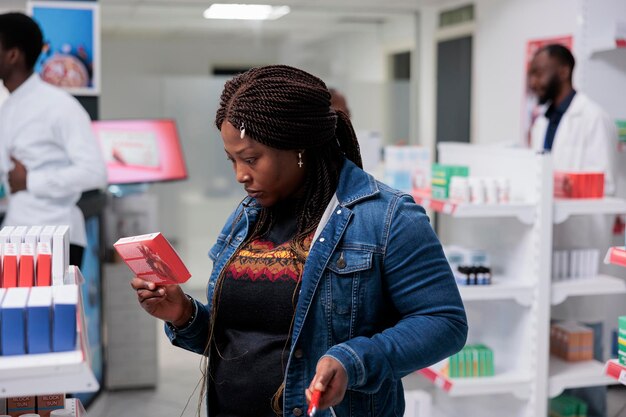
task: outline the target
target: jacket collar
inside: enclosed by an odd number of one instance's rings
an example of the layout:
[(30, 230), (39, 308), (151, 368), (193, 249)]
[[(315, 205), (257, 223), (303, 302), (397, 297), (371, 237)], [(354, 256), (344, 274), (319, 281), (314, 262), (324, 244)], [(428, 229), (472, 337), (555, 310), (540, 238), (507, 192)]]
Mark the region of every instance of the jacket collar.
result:
[(341, 171), (336, 193), (340, 206), (349, 206), (364, 199), (369, 198), (379, 193), (378, 185), (374, 178), (358, 167), (350, 160), (346, 159)]
[(587, 99), (585, 95), (579, 92), (577, 92), (574, 96), (566, 112), (567, 114), (572, 116), (580, 114), (583, 110), (587, 101)]

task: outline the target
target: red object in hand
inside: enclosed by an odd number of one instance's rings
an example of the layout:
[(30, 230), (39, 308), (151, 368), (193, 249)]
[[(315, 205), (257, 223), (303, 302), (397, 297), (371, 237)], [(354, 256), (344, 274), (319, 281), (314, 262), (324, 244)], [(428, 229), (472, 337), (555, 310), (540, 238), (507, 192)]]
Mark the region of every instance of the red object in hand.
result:
[(313, 417), (316, 413), (319, 407), (319, 402), (321, 395), (321, 391), (317, 390), (314, 390), (312, 396), (307, 413), (309, 417)]

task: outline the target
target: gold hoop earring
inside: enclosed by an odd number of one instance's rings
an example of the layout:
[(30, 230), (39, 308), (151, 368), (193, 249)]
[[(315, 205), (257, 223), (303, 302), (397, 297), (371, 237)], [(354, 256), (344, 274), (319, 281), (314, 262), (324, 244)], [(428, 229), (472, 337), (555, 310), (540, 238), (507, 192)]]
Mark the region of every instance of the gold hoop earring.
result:
[(302, 168), (303, 164), (302, 157), (302, 153), (300, 152), (298, 152), (298, 164), (299, 168)]

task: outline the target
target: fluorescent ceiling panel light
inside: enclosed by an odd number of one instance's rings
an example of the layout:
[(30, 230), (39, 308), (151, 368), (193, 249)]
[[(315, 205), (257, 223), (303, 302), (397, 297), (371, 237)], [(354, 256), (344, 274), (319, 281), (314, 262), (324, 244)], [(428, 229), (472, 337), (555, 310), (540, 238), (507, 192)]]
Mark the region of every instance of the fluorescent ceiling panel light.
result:
[(207, 19), (225, 19), (248, 20), (275, 20), (289, 13), (291, 9), (287, 6), (276, 6), (256, 4), (212, 4), (209, 8), (204, 11), (203, 16)]

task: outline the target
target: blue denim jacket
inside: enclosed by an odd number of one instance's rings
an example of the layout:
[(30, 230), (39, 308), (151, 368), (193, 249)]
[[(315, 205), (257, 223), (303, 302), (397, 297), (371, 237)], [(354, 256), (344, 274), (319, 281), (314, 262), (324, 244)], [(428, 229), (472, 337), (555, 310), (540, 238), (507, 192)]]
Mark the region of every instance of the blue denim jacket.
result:
[[(347, 159), (342, 169), (336, 194), (339, 204), (311, 248), (304, 268), (300, 296), (297, 304), (284, 391), (284, 416), (303, 416), (307, 408), (305, 390), (314, 376), (317, 362), (324, 355), (338, 359), (348, 374), (348, 390), (342, 402), (333, 408), (338, 417), (401, 417), (404, 412), (404, 397), (400, 378), (452, 355), (464, 346), (467, 333), (467, 320), (457, 286), (438, 240), (423, 209), (409, 196), (378, 182)], [(208, 288), (208, 299), (210, 304), (217, 276), (245, 237), (256, 218), (259, 208), (254, 200), (246, 199), (229, 218), (209, 255), (214, 264)], [(173, 344), (198, 353), (204, 352), (207, 338), (210, 306), (197, 302), (198, 313), (192, 323), (183, 330), (176, 332), (166, 326), (166, 331)], [(242, 209), (243, 214), (237, 224), (232, 224)], [(331, 414), (326, 410), (316, 415), (326, 417)]]

